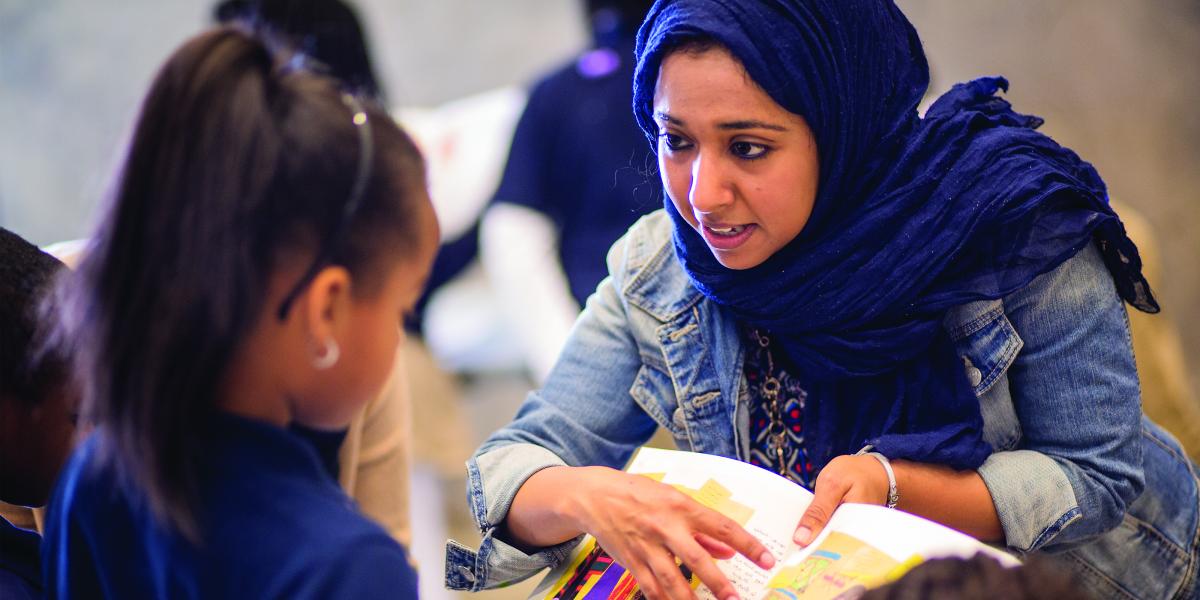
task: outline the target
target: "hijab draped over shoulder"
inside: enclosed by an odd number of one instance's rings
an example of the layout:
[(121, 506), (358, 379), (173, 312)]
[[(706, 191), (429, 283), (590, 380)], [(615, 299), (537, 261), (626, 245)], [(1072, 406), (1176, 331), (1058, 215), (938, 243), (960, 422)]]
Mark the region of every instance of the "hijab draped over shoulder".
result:
[(659, 131), (653, 117), (653, 99), (660, 63), (671, 49), (690, 41), (711, 40), (731, 51), (755, 82), (781, 106), (805, 119), (814, 134), (820, 161), (820, 181), (812, 215), (800, 235), (761, 265), (747, 270), (729, 270), (718, 263), (702, 239), (678, 214), (669, 199), (664, 203), (675, 224), (674, 250), (695, 287), (742, 323), (769, 330), (807, 388), (806, 440), (817, 465), (870, 444), (889, 457), (944, 464), (961, 469), (977, 468), (993, 450), (983, 439), (979, 402), (942, 323), (948, 309), (971, 301), (1002, 298), (1066, 261), (1091, 242), (1097, 244), (1122, 298), (1146, 313), (1159, 310), (1141, 271), (1140, 256), (1108, 202), (1105, 185), (1093, 167), (1036, 130), (1042, 120), (1015, 112), (997, 93), (1009, 84), (1001, 77), (982, 78), (956, 85), (920, 117), (916, 109), (929, 84), (928, 66), (916, 31), (891, 0), (659, 0), (638, 33), (633, 108), (639, 124), (653, 145)]

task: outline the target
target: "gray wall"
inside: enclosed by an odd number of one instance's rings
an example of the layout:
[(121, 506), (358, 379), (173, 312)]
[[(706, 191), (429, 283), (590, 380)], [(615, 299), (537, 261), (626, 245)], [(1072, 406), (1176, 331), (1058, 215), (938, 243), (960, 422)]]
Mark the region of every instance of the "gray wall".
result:
[[(933, 70), (935, 91), (974, 75), (1000, 73), (1012, 80), (1010, 97), (1019, 110), (1046, 117), (1045, 131), (1095, 164), (1110, 185), (1112, 195), (1141, 211), (1160, 234), (1165, 276), (1153, 282), (1168, 315), (1182, 328), (1192, 374), (1200, 370), (1200, 113), (1194, 108), (1200, 89), (1200, 4), (1194, 0), (1121, 0), (899, 0), (925, 39)], [(0, 0), (0, 223), (40, 243), (82, 236), (116, 158), (115, 152), (156, 65), (184, 38), (205, 24), (209, 2), (177, 0)], [(576, 3), (566, 0), (360, 0), (376, 60), (395, 104), (432, 104), (507, 83), (527, 81), (583, 44), (583, 29)], [(1200, 376), (1191, 377), (1200, 392)]]

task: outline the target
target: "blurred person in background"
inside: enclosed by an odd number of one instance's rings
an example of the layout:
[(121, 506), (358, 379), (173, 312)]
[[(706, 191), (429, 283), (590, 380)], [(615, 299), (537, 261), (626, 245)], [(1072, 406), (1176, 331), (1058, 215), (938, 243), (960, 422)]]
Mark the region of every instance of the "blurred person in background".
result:
[(652, 174), (653, 160), (630, 110), (635, 33), (653, 0), (586, 0), (585, 4), (592, 38), (591, 47), (576, 58), (542, 78), (533, 87), (515, 132), (502, 179), (480, 227), (481, 259), (524, 352), (529, 370), (538, 382), (544, 380), (582, 306), (607, 273), (603, 258), (610, 247), (638, 218), (658, 208), (658, 190)]
[(371, 98), (386, 107), (386, 95), (372, 65), (366, 36), (356, 12), (352, 6), (340, 0), (223, 0), (214, 7), (213, 14), (215, 21), (222, 24), (241, 23), (251, 27), (259, 26), (268, 28), (291, 46), (291, 50), (301, 53), (321, 65), (325, 73), (341, 81), (349, 91)]
[[(1128, 311), (1133, 348), (1137, 363), (1143, 408), (1148, 417), (1176, 436), (1194, 462), (1200, 462), (1200, 402), (1193, 393), (1179, 331), (1171, 313), (1151, 315), (1139, 311)], [(1162, 241), (1142, 214), (1128, 205), (1113, 199), (1113, 206), (1121, 214), (1130, 238), (1136, 242), (1143, 259), (1143, 271), (1152, 285), (1171, 282), (1164, 277), (1161, 245)]]

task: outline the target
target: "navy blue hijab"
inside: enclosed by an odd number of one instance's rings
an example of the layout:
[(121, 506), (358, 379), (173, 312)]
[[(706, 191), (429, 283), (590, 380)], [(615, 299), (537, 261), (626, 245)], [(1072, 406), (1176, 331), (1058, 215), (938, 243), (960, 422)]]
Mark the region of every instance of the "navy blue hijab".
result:
[(805, 119), (815, 136), (820, 162), (820, 181), (812, 215), (798, 237), (757, 267), (740, 271), (724, 268), (668, 200), (664, 203), (675, 223), (675, 252), (695, 287), (741, 322), (770, 331), (809, 392), (805, 414), (807, 450), (818, 465), (870, 443), (887, 456), (969, 469), (978, 467), (993, 450), (983, 439), (979, 402), (941, 322), (949, 308), (972, 301), (1000, 298), (1021, 288), (1096, 241), (1122, 298), (1145, 312), (1157, 312), (1136, 248), (1108, 203), (1105, 185), (1093, 167), (1036, 130), (1042, 120), (1017, 113), (995, 93), (1008, 87), (1003, 78), (985, 78), (958, 85), (935, 102), (922, 119), (916, 111), (930, 78), (918, 34), (891, 0), (659, 0), (649, 14), (638, 35), (633, 107), (640, 126), (654, 145), (658, 129), (653, 117), (653, 97), (660, 64), (670, 50), (693, 41), (716, 41), (743, 64), (749, 76), (781, 106)]

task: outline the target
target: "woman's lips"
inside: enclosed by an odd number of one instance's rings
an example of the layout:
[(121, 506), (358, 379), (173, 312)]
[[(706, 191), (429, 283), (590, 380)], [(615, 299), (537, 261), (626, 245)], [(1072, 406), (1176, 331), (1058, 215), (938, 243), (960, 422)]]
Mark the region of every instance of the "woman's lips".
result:
[(733, 250), (745, 243), (758, 227), (754, 224), (717, 226), (701, 224), (701, 233), (706, 242), (711, 248), (719, 250)]

